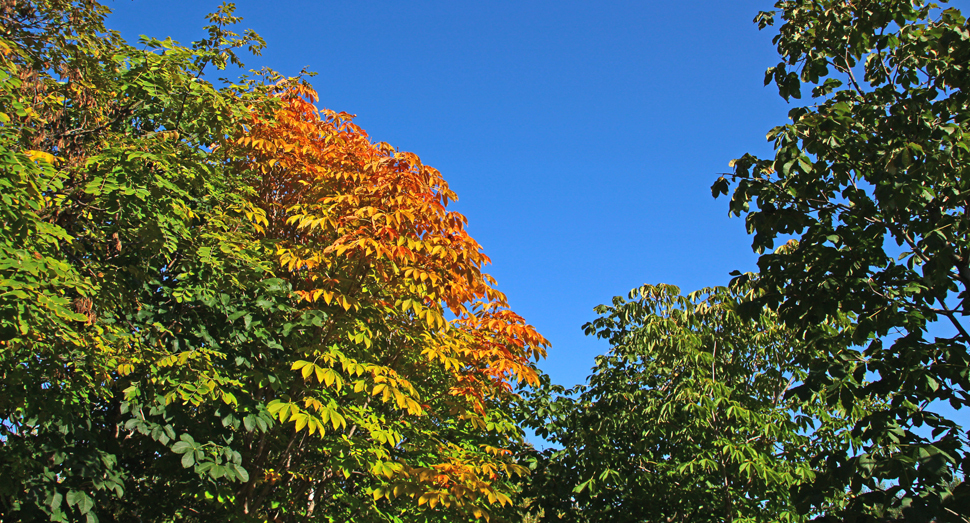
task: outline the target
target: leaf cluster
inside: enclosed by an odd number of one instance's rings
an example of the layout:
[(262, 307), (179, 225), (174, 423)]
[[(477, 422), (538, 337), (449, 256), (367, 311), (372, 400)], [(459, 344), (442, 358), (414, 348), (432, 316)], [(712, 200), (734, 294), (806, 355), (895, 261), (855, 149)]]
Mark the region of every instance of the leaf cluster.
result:
[[(805, 394), (838, 389), (842, 404), (879, 400), (890, 407), (861, 418), (850, 433), (865, 443), (859, 451), (822, 451), (815, 459), (823, 473), (799, 494), (803, 503), (818, 507), (831, 492), (853, 491), (853, 501), (843, 510), (832, 510), (832, 517), (869, 522), (890, 508), (913, 521), (960, 521), (970, 510), (966, 478), (968, 438), (963, 429), (936, 409), (944, 402), (959, 410), (968, 404), (968, 336), (964, 324), (970, 280), (965, 176), (970, 154), (967, 63), (970, 58), (970, 33), (965, 17), (956, 9), (920, 1), (782, 1), (756, 19), (763, 28), (783, 20), (774, 41), (783, 61), (766, 72), (766, 84), (774, 83), (784, 98), (800, 98), (803, 86), (812, 86), (812, 105), (791, 109), (790, 124), (774, 128), (767, 136), (776, 148), (773, 160), (746, 155), (731, 164), (735, 171), (719, 179), (711, 189), (715, 196), (732, 191), (730, 212), (744, 217), (759, 258), (758, 304), (776, 308), (782, 321), (798, 331), (840, 317), (849, 319), (849, 328), (811, 340), (820, 356), (799, 362), (810, 373), (802, 387)], [(930, 336), (943, 323), (954, 335)]]
[(587, 384), (568, 390), (546, 383), (526, 399), (525, 423), (557, 448), (534, 457), (534, 476), (526, 495), (534, 497), (532, 511), (542, 510), (543, 521), (805, 521), (789, 497), (794, 488), (815, 481), (810, 450), (821, 445), (838, 449), (851, 446), (852, 441), (836, 433), (860, 412), (827, 407), (818, 395), (802, 401), (786, 392), (805, 378), (795, 356), (808, 350), (804, 342), (767, 309), (752, 319), (738, 313), (739, 305), (753, 298), (750, 287), (702, 289), (684, 296), (671, 285), (646, 285), (595, 309), (601, 316), (584, 327), (587, 333), (610, 341), (610, 353), (599, 357)]

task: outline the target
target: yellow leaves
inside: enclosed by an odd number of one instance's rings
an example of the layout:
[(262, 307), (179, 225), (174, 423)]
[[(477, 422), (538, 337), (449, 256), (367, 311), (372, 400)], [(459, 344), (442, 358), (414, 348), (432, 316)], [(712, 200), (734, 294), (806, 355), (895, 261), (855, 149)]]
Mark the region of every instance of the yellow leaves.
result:
[(292, 363), (291, 370), (300, 370), (302, 378), (306, 380), (314, 375), (318, 383), (334, 388), (339, 392), (344, 384), (344, 379), (332, 368), (319, 366), (315, 363), (301, 360)]
[(440, 503), (441, 503), (447, 499), (446, 496), (438, 492), (427, 492), (418, 496), (418, 505), (428, 504), (429, 506), (433, 508)]
[(339, 294), (333, 291), (322, 289), (314, 289), (312, 290), (297, 290), (296, 293), (302, 300), (311, 303), (316, 302), (322, 298), (327, 305), (334, 305), (339, 306), (346, 311), (353, 309), (360, 310), (362, 304), (357, 300), (348, 296)]
[(494, 462), (484, 456), (450, 444), (438, 449), (448, 455), (442, 462), (431, 466), (413, 467), (405, 464), (388, 474), (385, 461), (379, 461), (371, 464), (371, 474), (392, 482), (370, 492), (375, 500), (390, 499), (400, 496), (409, 496), (419, 504), (434, 508), (440, 505), (446, 507), (458, 507), (460, 511), (488, 520), (490, 516), (485, 504), (512, 505), (512, 499), (498, 487), (501, 473), (509, 473), (501, 462)]
[(328, 304), (332, 297), (332, 293), (327, 292), (322, 289), (315, 289), (311, 291), (307, 291), (299, 290), (295, 292), (305, 301), (312, 302), (317, 301), (321, 296), (329, 294), (327, 301)]
[(404, 299), (397, 302), (396, 305), (398, 305), (403, 312), (408, 312), (413, 310), (417, 314), (422, 308), (420, 304), (415, 300), (408, 299)]
[(321, 289), (317, 289), (313, 291), (313, 300), (311, 301), (316, 301), (319, 297), (323, 297), (326, 304), (329, 305), (333, 302), (334, 298), (334, 292)]
[(405, 409), (410, 414), (415, 416), (419, 416), (425, 414), (424, 407), (416, 401), (409, 397), (404, 397), (404, 402), (403, 407), (399, 402), (399, 407)]
[(513, 463), (507, 463), (503, 468), (507, 474), (522, 477), (529, 475), (529, 469), (523, 466)]
[[(338, 223), (334, 218), (326, 214), (321, 216), (301, 213), (297, 212), (289, 217), (285, 222), (288, 225), (296, 225), (298, 229), (304, 230), (309, 233), (327, 233), (338, 229)], [(289, 212), (295, 212), (292, 207)]]
[(338, 390), (342, 388), (343, 382), (342, 378), (332, 369), (323, 369), (319, 367), (316, 367), (315, 372), (318, 382), (322, 383), (328, 386), (335, 386)]
[(240, 212), (244, 215), (247, 221), (253, 224), (256, 231), (260, 234), (265, 233), (265, 227), (269, 225), (269, 223), (264, 210), (260, 208), (250, 205), (246, 205), (243, 207), (234, 209), (235, 211)]
[(350, 376), (363, 376), (368, 370), (368, 365), (361, 364), (355, 361), (347, 359), (345, 359), (340, 362), (342, 363), (344, 372)]
[(474, 414), (469, 413), (465, 418), (468, 422), (478, 430), (487, 431), (488, 429), (487, 423), (485, 421), (481, 416)]
[[(304, 413), (298, 413), (293, 415), (293, 421), (296, 423), (294, 428), (296, 432), (300, 431), (305, 427), (310, 424), (311, 416)], [(311, 428), (311, 435), (316, 428), (316, 423), (315, 423)]]
[(297, 290), (296, 294), (304, 301), (312, 303), (318, 301), (321, 297), (326, 305), (338, 305), (346, 311), (353, 309), (360, 310), (361, 305), (358, 300), (323, 289), (314, 289), (309, 291), (301, 290)]
[(267, 405), (267, 410), (282, 423), (289, 421), (294, 422), (294, 430), (298, 432), (306, 428), (311, 435), (318, 432), (322, 438), (325, 434), (328, 427), (338, 430), (346, 428), (347, 424), (345, 417), (339, 413), (336, 404), (332, 403), (324, 404), (318, 400), (313, 399), (304, 402), (305, 406), (313, 411), (301, 409), (296, 403), (274, 400)]
[(177, 365), (181, 366), (186, 364), (190, 360), (203, 357), (203, 353), (200, 351), (184, 351), (177, 354), (173, 354), (162, 358), (155, 362), (155, 366), (162, 368)]
[(40, 161), (48, 164), (53, 165), (57, 159), (53, 154), (41, 151), (33, 150), (29, 150), (24, 152), (32, 161), (36, 162)]
[(294, 250), (278, 247), (277, 252), (281, 265), (285, 267), (291, 272), (306, 269), (311, 269), (319, 265), (321, 260), (316, 256), (312, 256), (308, 258), (304, 258), (299, 255)]
[(341, 295), (337, 296), (335, 295), (333, 299), (335, 303), (338, 303), (344, 310), (348, 310), (352, 307), (359, 310), (359, 304), (354, 300), (349, 299), (345, 296)]
[(227, 391), (222, 391), (221, 398), (224, 403), (228, 405), (237, 405), (238, 401), (234, 394)]
[(512, 500), (506, 495), (500, 492), (496, 491), (489, 491), (487, 494), (487, 498), (489, 503), (494, 504), (498, 503), (503, 506), (507, 504), (511, 504)]
[(354, 216), (360, 218), (367, 218), (374, 219), (375, 217), (379, 217), (383, 215), (379, 209), (373, 206), (365, 206), (360, 208), (354, 212)]
[(396, 389), (391, 389), (389, 386), (388, 388), (394, 396), (394, 401), (397, 405), (399, 409), (407, 409), (407, 401), (409, 398), (404, 395), (400, 390)]
[(398, 463), (382, 461), (377, 461), (372, 466), (370, 470), (371, 474), (378, 476), (383, 476), (386, 478), (392, 478), (402, 470), (403, 466)]
[(376, 396), (380, 394), (383, 402), (387, 402), (391, 396), (391, 390), (386, 383), (382, 383), (374, 386), (370, 394)]
[[(416, 396), (416, 391), (407, 381), (382, 375), (374, 375), (375, 384), (371, 391), (371, 396), (380, 396), (382, 402), (387, 403), (393, 400), (393, 404), (400, 410), (405, 410), (409, 415), (420, 416), (424, 414), (424, 409), (420, 403), (412, 396)], [(407, 393), (403, 392), (402, 388), (407, 389)]]
[(356, 344), (362, 344), (369, 349), (372, 345), (372, 340), (371, 333), (366, 329), (355, 332), (348, 332), (347, 337)]
[(435, 272), (413, 267), (408, 267), (403, 270), (403, 275), (407, 278), (417, 281), (424, 282), (430, 281), (435, 286), (442, 278)]
[(308, 397), (304, 399), (304, 406), (308, 409), (312, 409), (319, 412), (323, 407), (323, 403), (319, 400), (313, 397)]
[(507, 449), (495, 447), (488, 445), (484, 444), (480, 446), (486, 452), (495, 456), (506, 456), (511, 455), (511, 451)]
[[(340, 414), (336, 410), (335, 406), (331, 405), (332, 406), (323, 407), (319, 412), (321, 415), (321, 421), (325, 423), (325, 422), (329, 421), (335, 430), (338, 430), (342, 428), (346, 428), (347, 424), (346, 419)], [(322, 436), (322, 429), (321, 434)]]
[(439, 311), (430, 308), (425, 310), (419, 314), (419, 318), (423, 318), (430, 330), (441, 329), (447, 325), (447, 322)]
[(440, 345), (431, 340), (429, 344), (425, 346), (421, 353), (430, 362), (437, 360), (442, 366), (445, 371), (450, 371), (456, 374), (461, 370), (464, 365), (464, 361), (448, 354), (448, 347)]
[(434, 331), (444, 329), (448, 324), (442, 313), (439, 306), (429, 300), (425, 303), (426, 300), (422, 300), (411, 298), (405, 298), (395, 301), (395, 308), (405, 313), (413, 312), (415, 318), (422, 321), (429, 331)]

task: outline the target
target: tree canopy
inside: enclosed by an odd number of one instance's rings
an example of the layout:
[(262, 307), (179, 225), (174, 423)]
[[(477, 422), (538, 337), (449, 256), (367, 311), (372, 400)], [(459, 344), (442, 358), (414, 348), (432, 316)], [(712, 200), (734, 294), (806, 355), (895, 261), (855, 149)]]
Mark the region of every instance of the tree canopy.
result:
[[(790, 386), (806, 378), (797, 364), (796, 355), (805, 350), (803, 341), (768, 309), (752, 320), (738, 314), (739, 304), (753, 298), (750, 288), (710, 288), (683, 295), (671, 285), (645, 285), (596, 309), (601, 316), (586, 325), (586, 332), (610, 341), (610, 353), (598, 358), (587, 384), (568, 390), (548, 384), (528, 396), (524, 405), (526, 423), (558, 449), (534, 456), (536, 470), (524, 495), (533, 498), (530, 509), (544, 521), (688, 522), (703, 521), (807, 521), (793, 505), (789, 492), (816, 479), (810, 460), (814, 447), (841, 449), (852, 446), (852, 439), (831, 429), (844, 426), (865, 411), (858, 405), (850, 411), (828, 408), (820, 394), (804, 403), (786, 394)], [(845, 502), (838, 496), (830, 502)]]
[[(214, 78), (266, 45), (253, 31), (235, 32), (234, 5), (225, 3), (209, 16), (205, 39), (186, 45), (145, 36), (136, 48), (103, 25), (108, 9), (93, 0), (0, 0), (0, 476), (0, 520), (73, 522), (284, 521), (712, 521), (970, 522), (970, 434), (947, 413), (970, 405), (970, 335), (963, 320), (970, 312), (970, 259), (965, 172), (970, 164), (970, 26), (958, 10), (918, 0), (781, 0), (754, 20), (763, 30), (780, 21), (774, 41), (782, 60), (764, 76), (790, 102), (810, 89), (812, 102), (790, 110), (790, 122), (769, 131), (775, 157), (742, 156), (712, 186), (714, 197), (730, 194), (729, 212), (744, 219), (759, 258), (757, 273), (735, 273), (732, 284), (683, 294), (674, 285), (645, 285), (600, 307), (585, 332), (610, 342), (585, 385), (556, 386), (536, 367), (550, 343), (516, 313), (485, 268), (490, 260), (449, 205), (457, 198), (441, 174), (413, 154), (371, 139), (350, 114), (320, 108), (308, 73), (289, 78), (267, 69), (232, 80)], [(529, 428), (555, 447), (538, 452), (523, 437)]]
[[(768, 135), (776, 150), (772, 160), (746, 155), (731, 163), (735, 171), (714, 183), (714, 196), (732, 191), (730, 210), (744, 217), (760, 256), (758, 286), (763, 292), (753, 306), (777, 308), (781, 320), (796, 330), (842, 315), (851, 319), (850, 325), (836, 333), (815, 338), (799, 364), (810, 374), (796, 391), (805, 395), (828, 388), (844, 406), (878, 398), (890, 407), (861, 418), (851, 432), (864, 443), (860, 451), (826, 451), (815, 457), (820, 477), (799, 494), (802, 503), (821, 508), (828, 493), (847, 491), (853, 495), (845, 509), (831, 509), (833, 519), (871, 521), (874, 507), (895, 507), (910, 521), (963, 521), (970, 512), (970, 491), (964, 481), (969, 467), (967, 433), (938, 408), (945, 402), (958, 409), (970, 402), (970, 361), (967, 350), (970, 340), (964, 322), (970, 281), (966, 175), (970, 150), (967, 64), (970, 59), (970, 35), (965, 17), (958, 10), (923, 1), (882, 0), (878, 1), (781, 1), (755, 19), (763, 29), (782, 19), (774, 41), (783, 60), (766, 72), (765, 84), (774, 83), (784, 98), (797, 98), (810, 86), (813, 104), (791, 110), (791, 123), (772, 129)], [(780, 241), (787, 241), (788, 248), (768, 252)]]
[[(547, 383), (525, 403), (524, 420), (560, 448), (533, 455), (534, 481), (526, 490), (538, 519), (641, 521), (717, 520), (924, 521), (968, 521), (968, 433), (948, 413), (967, 406), (970, 371), (966, 317), (969, 279), (965, 176), (970, 151), (966, 65), (970, 48), (968, 23), (958, 10), (920, 1), (784, 1), (755, 17), (762, 30), (782, 19), (775, 41), (782, 60), (764, 76), (786, 100), (800, 99), (804, 86), (811, 86), (812, 104), (790, 110), (791, 123), (771, 129), (767, 138), (776, 146), (773, 159), (744, 155), (711, 187), (715, 197), (731, 193), (730, 212), (744, 219), (759, 258), (757, 275), (736, 273), (731, 290), (680, 296), (668, 286), (646, 287), (597, 310), (603, 315), (586, 329), (610, 340), (611, 352), (599, 358), (587, 385), (568, 390)], [(739, 362), (756, 360), (758, 354), (773, 354), (771, 369), (792, 387), (779, 399), (760, 387), (740, 388), (738, 384), (772, 380)], [(758, 446), (775, 430), (779, 448)]]
[(240, 65), (240, 48), (258, 53), (264, 42), (254, 33), (235, 34), (232, 4), (209, 16), (208, 37), (186, 48), (170, 40), (145, 39), (137, 50), (102, 25), (107, 9), (92, 1), (3, 2), (0, 135), (2, 199), (0, 326), (0, 388), (0, 506), (4, 521), (355, 520), (407, 521), (486, 517), (510, 501), (510, 479), (522, 472), (507, 450), (522, 438), (507, 408), (516, 384), (538, 382), (534, 361), (545, 353), (546, 340), (514, 313), (483, 268), (489, 260), (465, 230), (466, 219), (446, 207), (455, 198), (440, 174), (413, 155), (371, 140), (349, 115), (316, 109), (316, 95), (303, 78), (281, 78), (270, 70), (217, 87), (206, 79), (231, 63)]

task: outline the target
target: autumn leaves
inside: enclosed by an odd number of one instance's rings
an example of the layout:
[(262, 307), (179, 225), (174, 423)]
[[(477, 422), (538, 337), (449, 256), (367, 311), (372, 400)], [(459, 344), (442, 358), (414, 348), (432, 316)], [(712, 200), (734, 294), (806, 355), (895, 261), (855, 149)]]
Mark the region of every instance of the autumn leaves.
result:
[[(461, 419), (464, 432), (490, 432), (500, 426), (511, 435), (516, 432), (506, 420), (496, 425), (494, 406), (510, 403), (514, 383), (536, 384), (538, 375), (533, 362), (545, 354), (546, 340), (511, 309), (482, 267), (490, 261), (465, 228), (465, 217), (446, 208), (456, 197), (438, 171), (423, 164), (415, 154), (399, 152), (385, 143), (373, 144), (348, 114), (316, 109), (316, 93), (304, 83), (289, 81), (278, 86), (275, 94), (281, 102), (273, 115), (257, 115), (234, 141), (253, 176), (261, 217), (265, 217), (263, 241), (272, 242), (284, 275), (301, 301), (299, 308), (325, 311), (328, 315), (326, 332), (319, 346), (296, 348), (303, 356), (291, 367), (305, 379), (306, 388), (327, 388), (327, 399), (308, 394), (301, 402), (274, 402), (268, 408), (281, 421), (312, 434), (361, 426), (379, 404), (390, 406), (401, 419), (392, 447), (404, 439), (414, 446), (416, 438), (407, 432), (420, 425), (448, 426)], [(520, 469), (509, 461), (509, 452), (489, 445), (489, 453), (462, 445), (439, 446), (448, 459), (418, 469), (404, 459), (395, 467), (377, 467), (398, 486), (374, 491), (377, 498), (404, 492), (432, 504), (459, 505), (469, 501), (508, 502), (497, 483)], [(341, 412), (356, 411), (357, 422), (348, 422)]]

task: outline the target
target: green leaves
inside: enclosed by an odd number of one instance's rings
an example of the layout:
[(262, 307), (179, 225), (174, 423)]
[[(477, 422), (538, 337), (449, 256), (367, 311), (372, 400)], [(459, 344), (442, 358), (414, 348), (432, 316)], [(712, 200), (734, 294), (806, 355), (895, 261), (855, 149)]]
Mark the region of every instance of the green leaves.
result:
[[(145, 520), (176, 515), (222, 487), (204, 481), (250, 481), (230, 431), (244, 419), (265, 432), (273, 420), (246, 397), (239, 380), (229, 378), (221, 345), (280, 347), (264, 326), (269, 309), (278, 314), (289, 309), (289, 289), (267, 278), (268, 291), (261, 285), (270, 261), (256, 241), (252, 207), (219, 147), (245, 114), (271, 103), (258, 86), (220, 91), (198, 78), (199, 68), (221, 54), (218, 44), (195, 50), (170, 45), (164, 55), (132, 48), (101, 26), (106, 9), (96, 3), (45, 1), (20, 3), (5, 21), (5, 39), (0, 42), (0, 105), (6, 108), (0, 133), (0, 302), (0, 372), (4, 376), (0, 407), (0, 472), (7, 478), (0, 490), (5, 521), (92, 521), (112, 511)], [(167, 478), (166, 490), (130, 478), (132, 473)], [(215, 289), (233, 293), (234, 303), (215, 304)], [(244, 351), (228, 360), (244, 368), (254, 355)], [(235, 326), (225, 318), (242, 308), (247, 321)], [(172, 439), (188, 430), (199, 440)]]
[(66, 502), (69, 507), (76, 506), (81, 515), (88, 514), (94, 505), (93, 499), (83, 492), (79, 491), (69, 491), (66, 497)]
[[(198, 447), (192, 438), (192, 437), (187, 434), (183, 434), (178, 442), (175, 443), (171, 448), (172, 452), (179, 454), (184, 454), (195, 451)], [(192, 465), (186, 465), (182, 465), (187, 467)]]
[(599, 317), (584, 327), (587, 333), (610, 341), (611, 352), (598, 358), (587, 385), (568, 390), (548, 384), (528, 396), (521, 409), (527, 425), (560, 449), (537, 457), (537, 469), (524, 493), (549, 517), (581, 521), (624, 521), (631, 512), (646, 520), (752, 521), (771, 520), (803, 521), (790, 498), (790, 490), (813, 480), (810, 446), (842, 445), (846, 443), (823, 434), (845, 426), (848, 415), (828, 409), (817, 396), (802, 402), (786, 394), (788, 388), (806, 377), (795, 363), (810, 350), (768, 310), (758, 309), (754, 319), (738, 314), (742, 304), (757, 296), (746, 287), (702, 289), (684, 296), (672, 285), (645, 285), (598, 308)]
[(183, 434), (178, 441), (171, 448), (172, 452), (181, 456), (180, 463), (183, 468), (192, 469), (198, 474), (205, 474), (213, 480), (224, 478), (238, 481), (246, 484), (250, 479), (249, 474), (241, 464), (241, 455), (228, 449), (223, 449), (221, 453), (215, 451), (213, 446), (200, 444), (187, 434)]
[[(806, 340), (825, 358), (805, 358), (798, 363), (809, 375), (796, 391), (804, 397), (815, 393), (846, 410), (884, 402), (887, 407), (864, 415), (850, 434), (862, 440), (853, 448), (823, 449), (814, 460), (821, 467), (817, 481), (799, 491), (805, 506), (839, 518), (881, 517), (888, 512), (915, 519), (953, 520), (970, 502), (965, 486), (967, 437), (963, 429), (937, 411), (941, 402), (965, 406), (970, 382), (962, 370), (970, 361), (967, 331), (961, 319), (966, 313), (970, 252), (964, 201), (969, 188), (964, 175), (970, 163), (965, 139), (968, 119), (964, 65), (970, 57), (970, 41), (963, 16), (955, 9), (941, 10), (931, 3), (885, 0), (874, 2), (776, 2), (777, 14), (784, 22), (774, 40), (783, 61), (765, 76), (788, 99), (800, 82), (812, 84), (816, 105), (791, 110), (791, 123), (769, 133), (777, 151), (771, 161), (746, 155), (734, 163), (734, 175), (717, 180), (711, 190), (717, 197), (734, 184), (730, 211), (744, 217), (760, 259), (757, 304), (778, 309), (781, 320), (801, 333), (816, 332)], [(845, 506), (826, 505), (823, 498), (848, 491), (858, 493)], [(956, 335), (934, 338), (927, 334), (939, 321)], [(788, 236), (798, 240), (772, 252), (775, 240)], [(761, 28), (770, 25), (768, 14), (755, 19)], [(832, 321), (833, 329), (818, 331), (816, 325)]]

